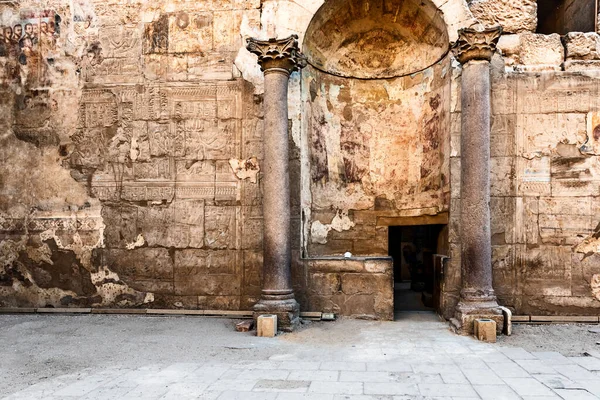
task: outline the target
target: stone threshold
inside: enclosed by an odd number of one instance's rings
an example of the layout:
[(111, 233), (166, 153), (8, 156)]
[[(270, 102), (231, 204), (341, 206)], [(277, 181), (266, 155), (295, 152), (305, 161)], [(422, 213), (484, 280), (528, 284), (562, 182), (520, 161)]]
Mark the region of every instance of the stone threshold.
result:
[[(41, 314), (105, 314), (128, 315), (132, 314), (139, 315), (146, 315), (197, 316), (243, 319), (253, 318), (253, 311), (204, 310), (178, 309), (121, 309), (99, 308), (0, 308), (0, 314), (32, 314), (36, 313)], [(301, 312), (300, 317), (304, 319), (317, 320), (321, 320), (322, 316), (322, 312)]]
[(511, 319), (513, 323), (536, 324), (561, 323), (600, 323), (600, 316), (546, 316), (524, 315), (513, 315)]

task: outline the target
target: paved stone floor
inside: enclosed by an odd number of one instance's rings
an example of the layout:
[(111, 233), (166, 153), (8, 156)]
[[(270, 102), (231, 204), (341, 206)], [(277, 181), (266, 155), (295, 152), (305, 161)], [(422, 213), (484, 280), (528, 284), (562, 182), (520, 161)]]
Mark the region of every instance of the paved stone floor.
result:
[(428, 313), (402, 314), (398, 322), (383, 322), (344, 320), (333, 323), (313, 323), (297, 332), (272, 339), (258, 338), (249, 333), (234, 333), (232, 320), (200, 318), (167, 318), (124, 316), (0, 316), (0, 397), (7, 399), (230, 399), (334, 400), (415, 399), (583, 399), (600, 397), (600, 359), (593, 357), (566, 357), (556, 352), (529, 352), (521, 348), (480, 343), (469, 337), (459, 337), (450, 332), (447, 325)]

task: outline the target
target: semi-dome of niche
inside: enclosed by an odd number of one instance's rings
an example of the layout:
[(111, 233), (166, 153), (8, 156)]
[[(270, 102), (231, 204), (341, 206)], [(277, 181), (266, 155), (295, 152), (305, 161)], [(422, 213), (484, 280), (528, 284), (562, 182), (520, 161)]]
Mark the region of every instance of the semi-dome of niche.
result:
[(311, 22), (306, 33), (303, 51), (314, 66), (325, 71), (341, 76), (360, 78), (388, 78), (410, 74), (424, 69), (439, 61), (449, 50), (449, 40), (446, 26), (441, 13), (429, 0), (328, 0), (318, 11)]

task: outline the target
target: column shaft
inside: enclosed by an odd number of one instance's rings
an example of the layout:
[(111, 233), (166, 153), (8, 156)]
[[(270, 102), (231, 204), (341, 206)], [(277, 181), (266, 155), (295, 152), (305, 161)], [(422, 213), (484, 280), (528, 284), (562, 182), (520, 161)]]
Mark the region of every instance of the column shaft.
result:
[(490, 80), (489, 61), (473, 60), (464, 65), (462, 73), (461, 93), (462, 117), (461, 159), (461, 225), (463, 292), (463, 298), (484, 298), (493, 295), (491, 261), (490, 196)]
[(288, 120), (287, 96), (289, 75), (286, 71), (274, 70), (267, 70), (265, 74), (265, 93), (264, 98), (265, 110), (264, 125), (263, 198), (264, 232), (263, 297), (267, 299), (272, 298), (276, 299), (293, 298), (290, 274), (291, 257), (290, 238), (290, 208)]

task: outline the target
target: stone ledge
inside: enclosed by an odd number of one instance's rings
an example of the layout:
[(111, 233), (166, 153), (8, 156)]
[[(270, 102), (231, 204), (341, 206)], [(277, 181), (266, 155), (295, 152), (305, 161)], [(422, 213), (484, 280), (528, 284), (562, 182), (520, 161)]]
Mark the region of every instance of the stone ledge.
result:
[(360, 273), (372, 273), (376, 271), (379, 273), (387, 273), (391, 271), (393, 267), (393, 262), (391, 257), (347, 257), (337, 256), (335, 257), (322, 257), (301, 259), (302, 262), (306, 263), (309, 271), (312, 272)]
[(600, 316), (545, 316), (523, 315), (513, 315), (511, 319), (513, 323), (533, 324), (546, 323), (600, 323)]
[(38, 313), (42, 313), (53, 314), (57, 313), (78, 314), (84, 314), (91, 313), (91, 308), (37, 308), (36, 311)]
[(599, 323), (600, 321), (599, 316), (531, 316), (531, 322), (543, 322), (560, 323), (564, 322), (566, 323), (571, 322), (578, 323), (576, 322)]
[[(178, 309), (104, 309), (82, 308), (0, 308), (0, 314), (31, 314), (35, 313), (50, 314), (58, 314), (62, 313), (67, 314), (127, 314), (150, 315), (170, 315), (193, 316), (221, 317), (240, 318), (252, 318), (253, 311), (206, 310)], [(322, 316), (322, 312), (310, 311), (300, 312), (301, 317), (307, 319), (320, 320)]]

